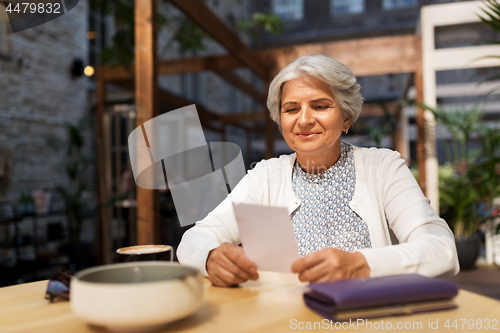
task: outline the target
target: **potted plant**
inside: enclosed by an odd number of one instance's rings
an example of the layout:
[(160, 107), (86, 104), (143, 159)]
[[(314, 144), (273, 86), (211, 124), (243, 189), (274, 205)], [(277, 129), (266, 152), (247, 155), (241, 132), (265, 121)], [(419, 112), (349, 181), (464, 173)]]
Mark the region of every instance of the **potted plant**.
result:
[(472, 183), (468, 176), (467, 172), (461, 172), (454, 167), (450, 162), (439, 168), (440, 215), (446, 219), (454, 232), (458, 255), (461, 269), (469, 269), (473, 268), (478, 257), (480, 247), (479, 240), (476, 236), (476, 232), (479, 226), (481, 219), (477, 213), (477, 193), (472, 187)]
[[(498, 236), (500, 225), (498, 225), (498, 199), (500, 195), (500, 126), (488, 127), (483, 125), (479, 127), (479, 136), (481, 143), (481, 153), (469, 170), (469, 174), (473, 187), (481, 201), (483, 210), (483, 217), (480, 223), (484, 223), (485, 242), (487, 262), (492, 263), (493, 261), (494, 253), (500, 254), (500, 242), (498, 242), (499, 236)], [(497, 202), (495, 207), (494, 202)]]
[[(440, 212), (441, 216), (445, 215), (455, 234), (458, 254), (461, 268), (466, 269), (473, 267), (479, 253), (479, 240), (475, 236), (479, 226), (495, 217), (493, 204), (493, 200), (500, 195), (500, 131), (499, 126), (489, 127), (482, 122), (484, 115), (478, 105), (470, 110), (460, 110), (446, 111), (421, 105), (434, 113), (438, 124), (442, 125), (452, 137), (453, 141), (442, 140), (449, 164), (440, 168), (439, 178), (440, 198)], [(485, 0), (484, 16), (479, 16), (482, 21), (500, 33), (500, 3), (496, 0)], [(482, 82), (492, 81), (498, 79), (500, 66), (479, 71), (479, 75), (486, 74)], [(479, 144), (475, 147), (469, 142), (473, 135), (478, 139)], [(487, 41), (488, 43), (499, 44), (499, 41)], [(485, 58), (499, 58), (496, 54)]]
[(492, 204), (494, 199), (500, 195), (500, 126), (489, 127), (483, 124), (479, 124), (477, 131), (480, 142), (480, 147), (479, 154), (471, 165), (469, 172), (469, 175), (473, 183), (473, 186), (482, 201), (485, 205), (485, 209), (489, 212), (493, 209)]
[(66, 135), (64, 138), (54, 137), (47, 138), (48, 145), (58, 152), (63, 154), (63, 161), (62, 166), (64, 178), (62, 182), (56, 185), (56, 191), (62, 198), (65, 204), (65, 212), (68, 223), (69, 237), (69, 244), (64, 245), (60, 250), (69, 256), (72, 264), (78, 269), (89, 266), (90, 262), (90, 244), (81, 241), (82, 227), (85, 219), (93, 215), (92, 201), (89, 197), (91, 193), (91, 186), (94, 184), (90, 168), (92, 164), (92, 158), (88, 152), (85, 132), (88, 127), (89, 123), (87, 119), (82, 119), (76, 123), (68, 123), (65, 125)]
[[(446, 217), (455, 234), (457, 248), (461, 269), (472, 269), (479, 254), (479, 240), (476, 236), (479, 225), (487, 220), (492, 208), (492, 200), (500, 194), (500, 130), (496, 127), (490, 128), (482, 123), (484, 115), (479, 105), (471, 109), (464, 109), (446, 110), (427, 108), (434, 113), (438, 124), (442, 125), (451, 136), (452, 140), (442, 139), (444, 149), (449, 163), (440, 168), (439, 180), (440, 198), (440, 215)], [(478, 139), (479, 145), (474, 145), (469, 141), (473, 136)], [(446, 138), (446, 134), (441, 137)]]

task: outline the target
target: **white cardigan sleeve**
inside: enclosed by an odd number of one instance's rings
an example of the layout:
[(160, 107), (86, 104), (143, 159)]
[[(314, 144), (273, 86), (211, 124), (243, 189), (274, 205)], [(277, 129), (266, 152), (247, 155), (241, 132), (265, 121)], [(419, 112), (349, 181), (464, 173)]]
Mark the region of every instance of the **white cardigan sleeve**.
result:
[[(377, 184), (378, 193), (370, 193), (377, 196), (385, 217), (385, 221), (393, 231), (399, 241), (398, 245), (359, 250), (366, 258), (373, 277), (393, 274), (416, 273), (428, 276), (444, 276), (458, 273), (459, 267), (454, 237), (446, 222), (437, 215), (430, 205), (429, 199), (424, 196), (418, 184), (400, 156), (397, 152), (386, 153), (375, 174), (370, 174), (366, 181)], [(370, 179), (374, 175), (378, 179)]]
[(254, 169), (250, 170), (235, 187), (222, 203), (220, 204), (201, 221), (196, 222), (195, 226), (185, 232), (177, 250), (177, 254), (179, 261), (183, 264), (192, 266), (199, 269), (205, 277), (208, 275), (206, 268), (206, 260), (209, 252), (225, 242), (232, 243), (236, 245), (240, 243), (239, 232), (234, 215), (232, 204), (243, 203), (262, 205), (266, 197), (265, 188), (268, 186), (267, 181), (267, 171), (262, 162), (256, 165)]

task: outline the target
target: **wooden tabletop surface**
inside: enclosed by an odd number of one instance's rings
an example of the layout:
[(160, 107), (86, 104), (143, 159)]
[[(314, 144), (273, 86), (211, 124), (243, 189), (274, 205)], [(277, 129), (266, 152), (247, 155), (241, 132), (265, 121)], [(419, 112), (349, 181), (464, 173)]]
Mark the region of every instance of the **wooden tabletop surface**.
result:
[[(319, 330), (334, 330), (360, 332), (384, 332), (390, 325), (393, 331), (420, 332), (461, 332), (500, 331), (500, 301), (492, 299), (462, 290), (456, 298), (458, 309), (368, 320), (339, 327), (308, 309), (301, 298), (308, 285), (299, 283), (294, 276), (268, 273), (261, 275), (261, 280), (254, 282), (249, 282), (237, 288), (220, 288), (211, 286), (208, 280), (204, 280), (205, 294), (205, 302), (196, 313), (186, 318), (166, 326), (161, 332), (272, 332), (305, 331), (315, 326)], [(104, 328), (89, 326), (71, 312), (69, 302), (49, 303), (44, 297), (47, 281), (42, 281), (22, 285), (0, 288), (0, 333), (16, 332), (43, 333), (87, 333), (106, 332)], [(445, 327), (447, 321), (450, 328)]]

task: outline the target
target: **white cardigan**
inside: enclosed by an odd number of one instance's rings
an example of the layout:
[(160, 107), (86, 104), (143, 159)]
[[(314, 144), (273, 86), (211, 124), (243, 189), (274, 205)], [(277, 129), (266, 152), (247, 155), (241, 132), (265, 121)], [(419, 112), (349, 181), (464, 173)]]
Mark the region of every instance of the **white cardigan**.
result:
[[(416, 273), (428, 276), (444, 276), (458, 273), (459, 267), (453, 234), (444, 220), (439, 217), (430, 205), (413, 176), (398, 153), (387, 149), (353, 147), (356, 176), (356, 182), (354, 195), (349, 205), (367, 224), (372, 244), (372, 248), (358, 250), (366, 259), (373, 277), (396, 274)], [(287, 207), (290, 214), (300, 205), (300, 200), (296, 198), (292, 186), (292, 171), (296, 156), (292, 154), (261, 161), (242, 179), (225, 200), (201, 221), (185, 233), (177, 251), (179, 261), (183, 264), (194, 266), (207, 275), (205, 265), (208, 252), (224, 242), (240, 244), (239, 233), (232, 208), (232, 202), (237, 203), (241, 202), (259, 205)], [(400, 244), (392, 245), (389, 227), (393, 232)]]

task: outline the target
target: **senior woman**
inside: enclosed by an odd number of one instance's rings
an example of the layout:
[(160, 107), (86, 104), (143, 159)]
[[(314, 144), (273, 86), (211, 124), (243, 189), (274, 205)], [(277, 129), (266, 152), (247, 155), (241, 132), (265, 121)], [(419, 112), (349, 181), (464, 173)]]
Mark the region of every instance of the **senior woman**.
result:
[[(301, 281), (317, 282), (370, 276), (374, 277), (393, 274), (417, 273), (429, 276), (455, 275), (459, 269), (453, 234), (445, 222), (432, 209), (399, 153), (387, 149), (359, 148), (340, 141), (342, 133), (346, 133), (359, 116), (362, 106), (360, 87), (351, 71), (339, 62), (321, 55), (300, 57), (279, 72), (270, 85), (267, 103), (272, 118), (279, 126), (285, 141), (295, 153), (261, 161), (240, 182), (222, 203), (204, 219), (184, 234), (177, 253), (180, 262), (198, 267), (216, 286), (230, 286), (258, 278), (257, 266), (245, 256), (242, 248), (237, 246), (240, 242), (238, 229), (230, 202), (242, 202), (260, 205), (287, 207), (291, 215), (296, 240), (301, 257), (292, 264), (291, 271), (298, 274)], [(390, 230), (395, 234), (399, 244), (392, 245)]]

